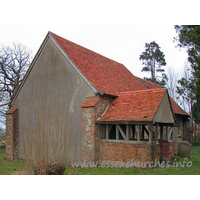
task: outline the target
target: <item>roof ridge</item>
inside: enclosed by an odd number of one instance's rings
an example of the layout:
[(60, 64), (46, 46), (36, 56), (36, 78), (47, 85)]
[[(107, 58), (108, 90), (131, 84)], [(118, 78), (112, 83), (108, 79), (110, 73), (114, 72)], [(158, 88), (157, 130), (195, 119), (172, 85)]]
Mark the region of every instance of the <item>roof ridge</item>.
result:
[[(143, 78), (143, 79), (139, 77), (136, 76), (137, 79), (141, 82), (147, 87), (148, 87), (146, 83), (150, 83), (156, 86), (158, 86), (158, 84), (148, 81)], [(150, 89), (150, 88), (149, 87), (149, 89)]]
[(145, 92), (158, 91), (165, 91), (168, 89), (166, 88), (155, 88), (151, 89), (140, 90), (132, 91), (128, 91), (120, 92), (117, 94), (121, 94), (124, 93), (122, 94), (127, 93), (134, 93)]

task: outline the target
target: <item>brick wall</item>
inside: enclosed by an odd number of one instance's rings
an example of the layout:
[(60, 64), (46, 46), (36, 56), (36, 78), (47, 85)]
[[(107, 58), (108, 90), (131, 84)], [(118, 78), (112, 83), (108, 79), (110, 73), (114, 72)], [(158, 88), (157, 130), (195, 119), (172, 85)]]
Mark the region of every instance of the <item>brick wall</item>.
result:
[[(108, 96), (102, 96), (98, 95), (98, 96), (89, 97), (85, 100), (92, 99), (97, 99), (96, 103), (90, 103), (82, 105), (82, 146), (81, 159), (83, 162), (88, 161), (118, 161), (127, 162), (133, 160), (143, 162), (152, 162), (153, 158), (152, 144), (148, 142), (144, 142), (140, 141), (132, 142), (110, 141), (102, 140), (103, 136), (103, 132), (105, 135), (105, 125), (100, 124), (96, 123), (97, 120), (107, 108), (112, 99)], [(159, 162), (160, 158), (160, 153), (162, 153), (162, 160), (169, 161), (175, 154), (175, 142), (168, 142), (164, 140), (156, 144), (157, 148), (156, 157)]]
[(108, 96), (102, 96), (98, 95), (98, 96), (87, 97), (87, 101), (89, 99), (98, 99), (98, 102), (94, 105), (89, 105), (82, 106), (82, 150), (81, 155), (82, 161), (95, 161), (99, 160), (100, 150), (100, 146), (99, 142), (100, 140), (103, 127), (103, 125), (97, 124), (96, 123), (97, 120), (105, 110), (108, 106), (111, 100), (112, 99)]
[(169, 161), (173, 158), (175, 157), (175, 142), (173, 141), (160, 140), (159, 142), (160, 144), (160, 153), (161, 161)]
[[(111, 140), (107, 141), (102, 140), (100, 143), (101, 145), (101, 152), (100, 161), (114, 161), (127, 162), (132, 160), (133, 159), (135, 160), (133, 161), (147, 162), (151, 162), (153, 157), (153, 151), (152, 153), (151, 143), (143, 142), (128, 142), (110, 141)], [(159, 160), (159, 145), (157, 142), (157, 150), (156, 154), (157, 156), (157, 160)]]
[(11, 108), (6, 114), (6, 137), (5, 154), (7, 159), (12, 160), (17, 159), (18, 155), (18, 109), (16, 108)]
[(94, 161), (94, 154), (95, 136), (95, 121), (96, 123), (95, 116), (95, 111), (94, 107), (91, 107), (87, 108), (83, 108), (82, 111), (83, 120), (82, 125), (82, 147), (81, 156), (83, 161)]

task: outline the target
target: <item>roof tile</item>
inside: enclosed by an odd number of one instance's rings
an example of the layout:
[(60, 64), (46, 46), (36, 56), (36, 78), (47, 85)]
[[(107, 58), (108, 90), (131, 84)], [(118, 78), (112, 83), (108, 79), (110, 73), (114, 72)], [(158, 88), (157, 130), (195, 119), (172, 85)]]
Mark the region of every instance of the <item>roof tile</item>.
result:
[(190, 116), (190, 115), (183, 110), (171, 97), (170, 100), (174, 113), (177, 114), (181, 115)]
[(84, 103), (83, 103), (81, 107), (83, 108), (90, 107), (95, 107), (98, 102), (99, 99), (86, 99)]
[(134, 76), (125, 66), (117, 62), (107, 58), (101, 55), (83, 47), (67, 40), (50, 32), (49, 33), (56, 42), (62, 49), (70, 59), (81, 72), (88, 80), (92, 85), (102, 93), (113, 95), (117, 95), (117, 93), (126, 91), (130, 91), (143, 90), (153, 88), (159, 88), (159, 86)]
[(121, 122), (125, 121), (132, 122), (148, 122), (152, 121), (156, 113), (163, 98), (164, 94), (166, 90), (165, 88), (161, 88), (159, 89), (153, 89), (137, 91), (121, 92), (116, 99), (113, 100), (110, 105), (108, 109), (105, 113), (98, 121), (101, 122), (111, 122), (109, 121)]
[(5, 113), (8, 114), (12, 114), (16, 112), (18, 108), (19, 107), (12, 107)]
[[(116, 96), (121, 92), (130, 91), (134, 91), (161, 88), (155, 84), (142, 79), (135, 76), (123, 65), (117, 62), (107, 58), (101, 55), (83, 47), (50, 32), (49, 32), (46, 38), (50, 35), (64, 52), (74, 64), (94, 87), (102, 93), (111, 95)], [(172, 108), (175, 114), (185, 115), (190, 116), (186, 112), (181, 109), (172, 99), (171, 101)], [(12, 103), (16, 97), (24, 83), (31, 69), (30, 67), (12, 99), (11, 102)], [(33, 64), (39, 54), (43, 44), (44, 44), (45, 40), (44, 41), (34, 59)], [(92, 102), (88, 102), (88, 105), (93, 105)], [(148, 118), (147, 116), (144, 118)], [(81, 105), (84, 106), (85, 104)]]

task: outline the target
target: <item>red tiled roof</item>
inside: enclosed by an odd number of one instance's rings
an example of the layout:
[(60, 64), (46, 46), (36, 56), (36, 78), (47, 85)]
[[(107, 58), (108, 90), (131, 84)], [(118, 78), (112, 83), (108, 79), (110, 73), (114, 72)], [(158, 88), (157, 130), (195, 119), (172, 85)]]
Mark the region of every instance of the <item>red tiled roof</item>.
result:
[(171, 97), (170, 99), (170, 103), (171, 101), (172, 108), (175, 114), (183, 115), (187, 116), (191, 116), (185, 112)]
[(86, 99), (84, 103), (83, 103), (81, 107), (83, 108), (90, 107), (95, 107), (99, 99)]
[(164, 94), (167, 90), (164, 88), (161, 88), (157, 89), (153, 89), (137, 91), (123, 92), (120, 93), (117, 98), (112, 101), (108, 109), (105, 113), (98, 121), (101, 122), (108, 122), (112, 121), (117, 122), (138, 122), (136, 121), (144, 122), (148, 122), (152, 121), (156, 113), (163, 98)]
[(12, 107), (5, 113), (8, 114), (12, 114), (17, 111), (18, 107)]
[(134, 76), (125, 66), (117, 62), (107, 58), (101, 55), (83, 47), (67, 40), (50, 32), (49, 33), (51, 36), (64, 52), (75, 65), (93, 86), (103, 94), (117, 95), (117, 93), (127, 91), (145, 90), (148, 89), (159, 88), (159, 86)]
[[(21, 83), (13, 97), (10, 104), (11, 105), (17, 96), (33, 66), (41, 50), (43, 45), (48, 37), (50, 35), (59, 46), (90, 83), (98, 90), (102, 93), (117, 96), (119, 92), (143, 90), (161, 88), (155, 84), (142, 79), (135, 76), (123, 65), (94, 52), (81, 46), (67, 40), (50, 32), (49, 32), (46, 37), (37, 53)], [(188, 115), (185, 111), (183, 111), (174, 101), (170, 101), (172, 106), (175, 114)]]

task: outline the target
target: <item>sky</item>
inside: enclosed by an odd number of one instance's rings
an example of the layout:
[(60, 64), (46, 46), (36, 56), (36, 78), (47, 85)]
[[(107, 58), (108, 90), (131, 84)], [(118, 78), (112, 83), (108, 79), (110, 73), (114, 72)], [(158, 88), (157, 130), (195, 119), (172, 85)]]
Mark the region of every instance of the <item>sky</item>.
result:
[(162, 4), (157, 0), (153, 0), (149, 1), (145, 0), (136, 1), (126, 0), (121, 1), (117, 0), (103, 0), (99, 1), (85, 0), (56, 0), (58, 1), (46, 0), (41, 1), (37, 0), (28, 2), (24, 0), (16, 1), (12, 0), (1, 2), (2, 9), (0, 14), (1, 18), (0, 25), (0, 44), (7, 45), (14, 43), (20, 43), (26, 46), (33, 51), (33, 58), (45, 37), (48, 31), (50, 31), (67, 39), (123, 64), (135, 75), (142, 78), (148, 74), (141, 73), (142, 63), (139, 59), (140, 54), (145, 50), (145, 44), (154, 41), (161, 47), (161, 50), (165, 55), (167, 67), (173, 68), (181, 75), (184, 68), (184, 64), (187, 59), (187, 54), (185, 50), (176, 48), (172, 38), (176, 36), (174, 24), (199, 24), (199, 13), (198, 6), (192, 6), (199, 1), (191, 0), (189, 5), (179, 1), (163, 1)]
[(175, 43), (173, 42), (173, 38), (177, 35), (173, 25), (102, 25), (30, 25), (2, 25), (3, 31), (0, 32), (0, 44), (12, 46), (12, 43), (20, 43), (26, 46), (33, 51), (32, 56), (34, 56), (42, 43), (48, 31), (50, 31), (67, 39), (78, 44), (125, 65), (133, 74), (142, 78), (149, 75), (147, 73), (141, 72), (142, 67), (142, 63), (139, 59), (140, 54), (145, 50), (145, 44), (154, 41), (161, 47), (161, 51), (165, 54), (165, 59), (168, 67), (172, 68), (181, 73), (184, 69), (184, 64), (187, 60), (187, 54), (185, 50), (177, 48)]

